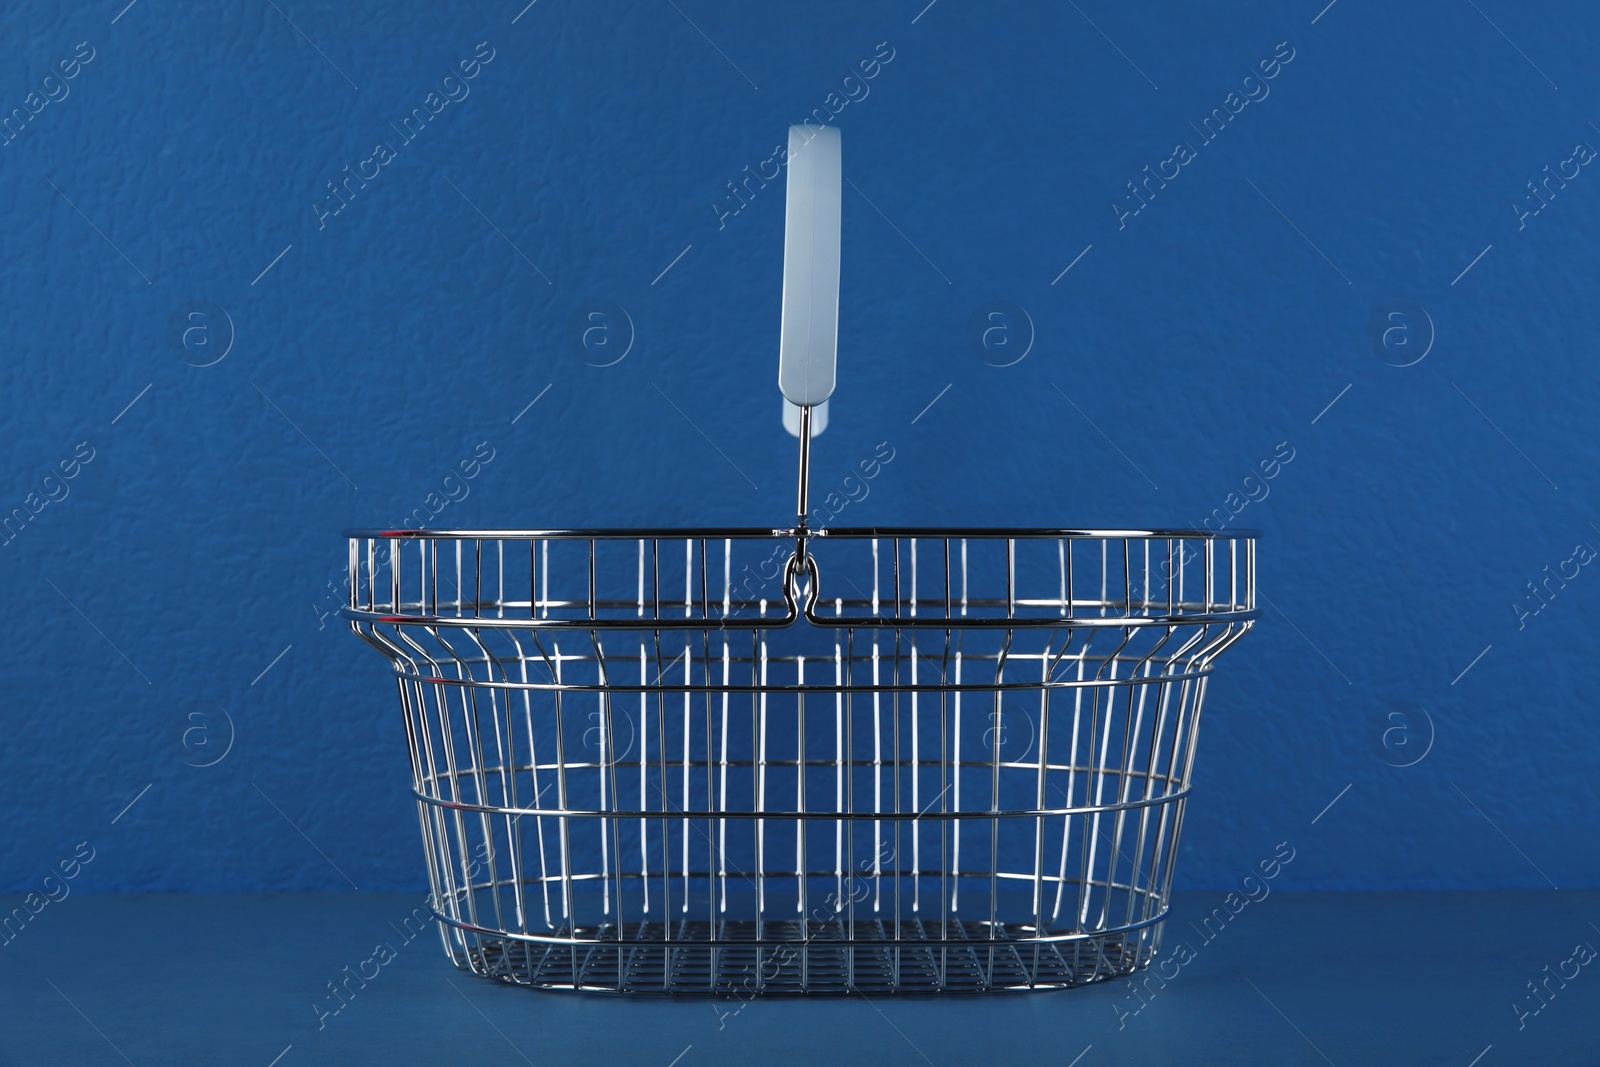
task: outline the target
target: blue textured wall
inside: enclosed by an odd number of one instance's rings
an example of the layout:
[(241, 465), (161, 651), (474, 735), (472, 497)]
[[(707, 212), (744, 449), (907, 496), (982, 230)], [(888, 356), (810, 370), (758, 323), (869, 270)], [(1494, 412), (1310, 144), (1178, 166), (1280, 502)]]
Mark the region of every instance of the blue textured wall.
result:
[[(1210, 698), (1179, 884), (1223, 888), (1287, 839), (1298, 849), (1291, 889), (1600, 885), (1595, 822), (1597, 572), (1596, 283), (1599, 16), (1589, 4), (1297, 2), (1138, 10), (1119, 4), (825, 3), (732, 6), (699, 0), (523, 4), (102, 3), (72, 11), (29, 0), (0, 12), (4, 315), (2, 508), (21, 508), (0, 555), (8, 618), (0, 776), (0, 890), (30, 889), (86, 840), (94, 852), (75, 884), (89, 890), (420, 887), (422, 874), (404, 745), (386, 664), (334, 620), (347, 526), (402, 523), (482, 441), (494, 454), (434, 525), (785, 524), (791, 507), (792, 441), (779, 429), (775, 371), (782, 227), (781, 184), (736, 201), (727, 183), (763, 169), (789, 122), (841, 102), (847, 176), (839, 389), (816, 462), (824, 482), (887, 440), (897, 451), (849, 523), (1190, 525), (1216, 513), (1261, 530), (1262, 625), (1222, 661)], [(997, 300), (1010, 305), (1005, 336), (972, 330)], [(1280, 448), (1294, 457), (1267, 483), (1245, 479)], [(581, 340), (589, 311), (609, 309), (611, 331)], [(370, 177), (336, 200), (328, 186), (353, 171)]]

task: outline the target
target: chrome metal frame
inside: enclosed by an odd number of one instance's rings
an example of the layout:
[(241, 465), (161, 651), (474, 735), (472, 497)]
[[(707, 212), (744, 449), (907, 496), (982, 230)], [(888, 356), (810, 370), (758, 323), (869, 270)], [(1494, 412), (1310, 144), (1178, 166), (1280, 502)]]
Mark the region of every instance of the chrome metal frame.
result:
[(456, 965), (513, 983), (556, 988), (709, 994), (980, 991), (1070, 986), (1132, 972), (1157, 951), (1189, 784), (1202, 697), (1213, 660), (1255, 620), (1253, 535), (1166, 531), (849, 529), (706, 531), (350, 531), (351, 625), (395, 664), (435, 910)]

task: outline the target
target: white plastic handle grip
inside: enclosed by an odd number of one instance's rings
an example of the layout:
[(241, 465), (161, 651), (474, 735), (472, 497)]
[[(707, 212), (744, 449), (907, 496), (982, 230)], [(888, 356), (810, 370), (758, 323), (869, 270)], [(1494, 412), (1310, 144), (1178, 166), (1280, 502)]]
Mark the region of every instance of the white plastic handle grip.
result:
[(791, 126), (789, 135), (779, 382), (784, 397), (796, 406), (820, 406), (834, 391), (837, 342), (842, 178), (840, 136), (834, 127)]

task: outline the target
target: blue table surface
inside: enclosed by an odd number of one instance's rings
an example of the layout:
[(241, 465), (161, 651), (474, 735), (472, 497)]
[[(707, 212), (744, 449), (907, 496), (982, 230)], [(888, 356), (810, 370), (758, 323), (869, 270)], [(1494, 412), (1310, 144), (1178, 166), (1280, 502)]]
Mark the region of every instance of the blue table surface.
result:
[[(1600, 926), (1600, 890), (1372, 894), (1271, 894), (1205, 935), (1197, 924), (1222, 898), (1197, 892), (1176, 895), (1164, 955), (1186, 943), (1190, 958), (1169, 981), (1149, 979), (1140, 998), (1125, 981), (1066, 991), (958, 998), (656, 999), (528, 991), (472, 977), (448, 964), (432, 931), (407, 943), (397, 931), (422, 898), (390, 894), (72, 896), (44, 907), (0, 946), (0, 1065), (183, 1064), (567, 1064), (952, 1064), (997, 1062), (1072, 1067), (1112, 1064), (1289, 1064), (1600, 1065)], [(333, 1004), (326, 985), (369, 957), (380, 941), (395, 947), (394, 957), (337, 1012), (320, 1018), (315, 1003)], [(23, 903), (0, 897), (0, 915)]]

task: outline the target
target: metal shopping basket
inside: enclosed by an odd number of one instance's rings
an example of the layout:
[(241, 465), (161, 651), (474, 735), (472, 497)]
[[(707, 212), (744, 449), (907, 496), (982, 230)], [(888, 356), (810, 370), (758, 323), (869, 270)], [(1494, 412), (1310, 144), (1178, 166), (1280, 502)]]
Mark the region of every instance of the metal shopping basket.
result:
[(780, 384), (800, 423), (799, 512), (793, 529), (442, 531), (349, 531), (350, 619), (354, 631), (392, 660), (404, 715), (434, 911), (448, 956), (476, 974), (534, 987), (639, 993), (764, 994), (973, 992), (1074, 986), (1134, 972), (1157, 953), (1192, 771), (1199, 715), (1213, 660), (1254, 623), (1254, 534), (1159, 530), (811, 529), (806, 522), (810, 438), (819, 407), (833, 390), (840, 174), (837, 132), (791, 129)]

